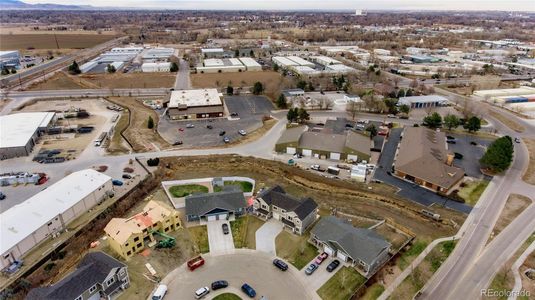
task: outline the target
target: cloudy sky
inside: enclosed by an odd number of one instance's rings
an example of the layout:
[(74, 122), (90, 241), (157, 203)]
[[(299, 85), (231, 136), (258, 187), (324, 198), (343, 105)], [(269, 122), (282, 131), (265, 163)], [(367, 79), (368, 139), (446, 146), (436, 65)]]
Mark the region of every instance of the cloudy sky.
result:
[(307, 1), (291, 0), (271, 0), (257, 1), (251, 0), (247, 1), (233, 0), (199, 0), (195, 1), (185, 0), (116, 0), (112, 1), (108, 0), (21, 0), (27, 3), (41, 3), (72, 4), (137, 8), (201, 9), (228, 10), (253, 10), (257, 9), (280, 10), (289, 10), (310, 9), (339, 10), (370, 9), (379, 10), (383, 9), (426, 10), (493, 10), (516, 11), (535, 11), (535, 0), (376, 0), (372, 1), (352, 0), (311, 0)]

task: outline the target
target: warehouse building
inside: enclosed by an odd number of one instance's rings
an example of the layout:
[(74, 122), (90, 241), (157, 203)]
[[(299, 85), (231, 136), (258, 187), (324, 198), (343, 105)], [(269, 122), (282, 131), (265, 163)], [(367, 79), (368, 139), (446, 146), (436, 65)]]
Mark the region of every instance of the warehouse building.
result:
[(143, 73), (144, 72), (170, 72), (171, 64), (172, 63), (166, 62), (151, 62), (149, 63), (143, 63), (141, 67)]
[(0, 241), (1, 265), (2, 269), (12, 264), (15, 260), (19, 260), (34, 247), (48, 238), (56, 236), (67, 228), (68, 224), (111, 195), (113, 189), (111, 177), (91, 169), (87, 169), (72, 173), (22, 203), (11, 208), (0, 215)]
[(239, 59), (243, 64), (246, 68), (247, 71), (262, 71), (262, 67), (255, 59), (247, 57), (241, 57), (243, 58), (239, 58)]
[(321, 65), (326, 66), (342, 64), (341, 62), (330, 57), (326, 56), (312, 56), (311, 59), (315, 62)]
[(222, 48), (205, 48), (200, 50), (203, 57), (207, 59), (212, 58), (230, 58), (234, 56), (234, 52), (226, 51)]
[(14, 50), (12, 51), (0, 51), (0, 69), (5, 69), (3, 68), (12, 69), (20, 69), (21, 66), (20, 61), (20, 54), (18, 50)]
[(174, 55), (175, 51), (175, 49), (171, 48), (154, 48), (147, 50), (142, 56), (143, 62), (150, 62), (167, 61)]
[(112, 48), (110, 51), (110, 52), (115, 53), (132, 53), (136, 54), (140, 53), (145, 49), (142, 47), (120, 47), (116, 48)]
[(222, 99), (223, 95), (216, 90), (218, 89), (196, 89), (194, 90), (188, 90), (172, 91), (167, 106), (167, 114), (172, 120), (191, 119), (206, 118), (223, 117), (224, 111), (224, 107)]
[(20, 113), (2, 116), (0, 116), (0, 157), (2, 160), (22, 156), (28, 156), (36, 144), (39, 137), (56, 121), (55, 112), (28, 112), (26, 113)]
[(425, 96), (418, 96), (400, 97), (397, 106), (406, 105), (412, 109), (432, 107), (436, 107), (443, 106), (447, 105), (449, 101), (448, 99), (442, 96), (438, 95), (429, 95)]
[(202, 65), (196, 68), (197, 73), (212, 73), (235, 72), (242, 72), (246, 70), (246, 68), (239, 59), (235, 58), (228, 58), (220, 59), (214, 58), (210, 58), (204, 60)]

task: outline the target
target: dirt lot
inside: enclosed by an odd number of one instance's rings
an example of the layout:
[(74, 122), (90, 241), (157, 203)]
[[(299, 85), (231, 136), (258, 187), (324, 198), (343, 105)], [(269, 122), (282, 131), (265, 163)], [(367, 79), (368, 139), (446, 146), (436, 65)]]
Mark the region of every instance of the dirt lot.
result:
[(145, 106), (138, 99), (131, 97), (109, 97), (110, 101), (128, 109), (128, 113), (130, 113), (130, 126), (125, 130), (124, 134), (125, 136), (133, 146), (133, 150), (137, 152), (152, 151), (169, 147), (169, 144), (163, 140), (157, 132), (156, 128), (150, 129), (147, 128), (147, 122), (150, 115), (153, 119), (156, 127), (158, 123), (158, 114), (153, 110)]
[(490, 242), (494, 236), (495, 237), (523, 211), (526, 208), (533, 202), (530, 199), (524, 196), (516, 194), (511, 194), (508, 199), (505, 206), (503, 211), (498, 219), (493, 231), (491, 237), (487, 243), (491, 243)]
[(117, 122), (114, 133), (107, 148), (108, 153), (113, 154), (123, 154), (128, 153), (131, 148), (121, 135), (121, 131), (122, 132), (127, 129), (128, 123), (128, 112), (122, 112)]
[[(110, 40), (111, 40), (117, 36), (111, 35), (87, 34), (60, 34), (56, 35), (46, 34), (0, 34), (0, 39), (3, 43), (0, 43), (0, 50), (7, 50), (20, 49), (22, 50), (30, 48), (41, 49), (79, 49), (92, 47)], [(55, 36), (57, 39), (57, 45), (56, 42)]]
[(533, 139), (524, 139), (524, 143), (525, 142), (529, 152), (530, 162), (528, 165), (528, 168), (522, 178), (522, 179), (528, 183), (533, 184), (535, 185), (535, 140)]
[(129, 73), (125, 74), (120, 72), (113, 74), (95, 74), (81, 75), (80, 78), (88, 83), (88, 85), (92, 85), (97, 88), (169, 88), (173, 87), (177, 75), (173, 73)]
[(234, 87), (235, 90), (240, 87), (247, 88), (252, 87), (256, 81), (263, 83), (265, 90), (265, 94), (272, 99), (276, 99), (280, 92), (280, 83), (284, 80), (279, 73), (271, 71), (265, 71), (261, 72), (248, 72), (226, 73), (195, 74), (190, 75), (193, 88), (223, 88), (230, 84)]
[(80, 82), (73, 79), (73, 77), (69, 76), (62, 72), (59, 72), (54, 75), (48, 79), (43, 82), (39, 82), (29, 87), (28, 90), (59, 90), (80, 89), (85, 87)]
[(407, 235), (403, 234), (399, 232), (394, 228), (385, 223), (373, 229), (380, 235), (383, 236), (386, 240), (392, 244), (392, 249), (398, 249), (406, 242), (411, 238)]

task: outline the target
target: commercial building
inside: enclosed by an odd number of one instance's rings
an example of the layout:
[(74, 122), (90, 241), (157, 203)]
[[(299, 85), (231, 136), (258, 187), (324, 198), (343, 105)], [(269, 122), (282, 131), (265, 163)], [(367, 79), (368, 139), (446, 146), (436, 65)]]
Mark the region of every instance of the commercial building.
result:
[(136, 54), (140, 53), (145, 49), (142, 47), (119, 47), (117, 48), (113, 48), (109, 51), (112, 53), (129, 53)]
[(239, 59), (243, 64), (246, 68), (247, 71), (262, 71), (262, 67), (255, 59), (247, 57), (241, 57), (243, 58), (239, 58)]
[(253, 203), (254, 212), (258, 216), (266, 220), (273, 218), (281, 222), (284, 227), (297, 234), (302, 235), (307, 229), (317, 218), (318, 206), (316, 202), (313, 199), (309, 198), (298, 199), (286, 193), (283, 188), (278, 185), (262, 191), (258, 194)]
[(66, 229), (68, 224), (86, 212), (105, 199), (112, 195), (113, 186), (110, 177), (92, 169), (87, 169), (72, 173), (22, 203), (11, 208), (0, 215), (0, 239), (1, 267), (5, 268), (22, 257), (34, 247), (43, 241), (60, 233)]
[(18, 50), (14, 50), (12, 51), (0, 51), (0, 69), (5, 69), (3, 68), (12, 69), (20, 69), (21, 65), (20, 60), (20, 54)]
[(175, 49), (171, 48), (154, 48), (147, 50), (142, 56), (143, 62), (150, 62), (167, 61), (174, 55), (175, 51)]
[(374, 49), (373, 52), (374, 54), (382, 56), (389, 56), (391, 55), (391, 51), (390, 50), (380, 49)]
[(321, 65), (326, 66), (342, 64), (341, 62), (330, 57), (326, 56), (312, 56), (311, 59), (312, 60)]
[(106, 300), (116, 299), (119, 293), (127, 289), (130, 283), (127, 266), (114, 258), (100, 251), (98, 252), (92, 252), (85, 255), (74, 271), (55, 284), (48, 286), (31, 289), (25, 299), (28, 300), (56, 300), (60, 299), (87, 300), (107, 299)]
[(434, 63), (440, 61), (439, 59), (431, 56), (421, 55), (405, 55), (404, 54), (403, 59), (410, 61), (414, 63)]
[(193, 194), (185, 198), (186, 216), (188, 221), (198, 221), (196, 220), (209, 221), (222, 220), (229, 219), (233, 216), (238, 216), (243, 215), (246, 211), (247, 204), (243, 192), (239, 186), (230, 185), (228, 186), (223, 186), (221, 192)]
[(188, 90), (172, 91), (170, 97), (168, 104), (167, 114), (172, 120), (185, 119), (209, 118), (218, 117), (223, 117), (224, 107), (222, 99), (223, 95), (216, 90), (218, 89), (198, 89), (194, 90)]
[(179, 229), (181, 225), (178, 212), (173, 209), (168, 209), (161, 204), (155, 201), (149, 201), (144, 207), (142, 212), (129, 218), (113, 218), (107, 225), (104, 230), (108, 238), (110, 248), (126, 260), (130, 259), (134, 254), (143, 250), (147, 244), (155, 243), (156, 239), (155, 236), (161, 233), (167, 233)]
[(389, 252), (392, 245), (373, 230), (365, 228), (356, 228), (348, 222), (333, 216), (321, 217), (317, 224), (312, 228), (311, 233), (310, 242), (323, 251), (336, 258), (349, 263), (353, 266), (365, 276), (370, 278), (389, 258)]
[(152, 62), (150, 63), (143, 63), (141, 67), (143, 73), (144, 72), (170, 72), (171, 64), (172, 63), (166, 62)]
[(437, 95), (428, 95), (424, 96), (418, 96), (400, 97), (397, 106), (406, 105), (412, 109), (432, 107), (444, 106), (448, 104), (449, 100), (443, 96)]
[(23, 156), (28, 156), (36, 144), (38, 139), (55, 121), (55, 112), (28, 112), (26, 113), (22, 113), (0, 116), (0, 160)]
[(204, 48), (200, 50), (203, 57), (204, 58), (229, 58), (234, 56), (232, 52), (228, 51), (226, 51), (222, 48)]
[(400, 145), (395, 157), (394, 166), (394, 175), (408, 181), (410, 181), (430, 190), (443, 194), (449, 194), (457, 184), (463, 180), (465, 174), (464, 170), (453, 165), (454, 155), (448, 152), (445, 133), (432, 130), (422, 127), (405, 127)]
[(213, 73), (234, 72), (241, 72), (246, 71), (246, 68), (239, 59), (235, 58), (226, 58), (222, 59), (214, 58), (210, 58), (208, 59), (204, 59), (202, 66), (198, 66), (195, 70), (199, 73)]

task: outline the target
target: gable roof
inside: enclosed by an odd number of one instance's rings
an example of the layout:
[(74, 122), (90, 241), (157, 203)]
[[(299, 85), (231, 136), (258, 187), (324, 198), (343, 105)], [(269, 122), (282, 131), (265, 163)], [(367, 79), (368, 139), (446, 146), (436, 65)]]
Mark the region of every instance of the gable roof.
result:
[(32, 289), (26, 297), (25, 300), (73, 300), (94, 285), (103, 282), (114, 268), (121, 268), (126, 266), (112, 257), (100, 251), (98, 252), (92, 252), (87, 254), (78, 265), (76, 270), (55, 284), (50, 286)]
[(395, 164), (395, 169), (407, 174), (444, 188), (449, 188), (464, 176), (464, 170), (454, 166), (450, 166), (446, 164), (448, 152), (446, 146), (446, 140), (445, 133), (436, 131), (421, 127), (405, 127), (403, 136)]
[(314, 236), (321, 241), (329, 244), (333, 247), (343, 251), (353, 259), (358, 259), (369, 265), (373, 265), (380, 254), (392, 245), (383, 238), (372, 230), (365, 228), (356, 228), (343, 220), (332, 216), (328, 216), (321, 218), (311, 231)]
[(247, 206), (242, 190), (236, 186), (225, 186), (224, 190), (220, 192), (208, 193), (202, 193), (190, 195), (185, 198), (186, 214), (188, 216), (194, 215), (201, 216), (215, 209), (221, 209), (229, 211), (234, 211)]
[(282, 187), (277, 185), (273, 187), (263, 191), (256, 197), (261, 198), (269, 205), (274, 205), (283, 209), (287, 211), (293, 211), (298, 217), (301, 220), (305, 219), (306, 217), (318, 207), (317, 203), (311, 198), (298, 199), (286, 193)]

